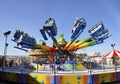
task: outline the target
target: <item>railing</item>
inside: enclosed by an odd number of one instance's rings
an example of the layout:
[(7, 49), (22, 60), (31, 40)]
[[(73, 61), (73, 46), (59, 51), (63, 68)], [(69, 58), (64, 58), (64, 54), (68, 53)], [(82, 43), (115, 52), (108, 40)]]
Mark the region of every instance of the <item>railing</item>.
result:
[(13, 72), (20, 73), (36, 73), (53, 74), (55, 75), (60, 74), (89, 74), (101, 73), (110, 72), (118, 72), (116, 71), (120, 70), (119, 59), (117, 59), (116, 64), (117, 65), (113, 65), (112, 62), (112, 60), (110, 59), (103, 59), (100, 57), (96, 57), (82, 58), (82, 60), (80, 56), (80, 58), (76, 58), (76, 63), (68, 63), (65, 61), (62, 62), (64, 63), (60, 63), (50, 62), (48, 58), (31, 57), (27, 56), (8, 56), (6, 57), (5, 68), (6, 69), (2, 70), (3, 56), (0, 56), (0, 70), (3, 71)]

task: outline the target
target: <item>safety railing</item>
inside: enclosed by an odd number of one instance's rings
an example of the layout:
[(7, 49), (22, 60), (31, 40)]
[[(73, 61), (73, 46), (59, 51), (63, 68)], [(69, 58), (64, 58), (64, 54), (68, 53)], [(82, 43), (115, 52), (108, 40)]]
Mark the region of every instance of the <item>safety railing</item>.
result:
[(116, 61), (114, 65), (112, 59), (108, 58), (107, 59), (103, 59), (99, 56), (87, 57), (85, 57), (81, 59), (81, 57), (78, 57), (74, 59), (74, 62), (72, 62), (73, 60), (72, 61), (68, 60), (64, 60), (59, 62), (59, 63), (55, 61), (50, 63), (49, 58), (32, 57), (28, 56), (6, 56), (5, 67), (4, 71), (2, 68), (4, 66), (2, 65), (4, 57), (5, 56), (0, 56), (0, 70), (3, 71), (13, 72), (20, 73), (34, 73), (51, 74), (55, 74), (53, 75), (62, 74), (88, 74), (101, 73), (110, 72), (108, 71), (113, 72), (118, 72), (116, 71), (120, 70), (120, 61), (119, 57)]

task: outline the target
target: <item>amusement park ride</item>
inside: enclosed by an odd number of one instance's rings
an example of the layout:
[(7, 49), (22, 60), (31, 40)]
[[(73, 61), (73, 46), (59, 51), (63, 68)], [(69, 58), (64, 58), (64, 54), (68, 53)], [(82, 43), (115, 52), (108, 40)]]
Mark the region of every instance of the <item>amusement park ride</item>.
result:
[(108, 29), (105, 28), (102, 22), (100, 22), (97, 24), (92, 28), (88, 31), (90, 35), (91, 36), (82, 40), (80, 40), (76, 42), (75, 41), (84, 30), (86, 26), (86, 22), (84, 18), (77, 18), (75, 23), (72, 29), (72, 31), (71, 40), (67, 42), (65, 41), (63, 33), (62, 35), (61, 33), (60, 38), (58, 42), (55, 37), (57, 34), (58, 33), (56, 24), (54, 19), (52, 18), (50, 18), (45, 21), (45, 22), (42, 29), (40, 29), (40, 32), (44, 39), (44, 40), (48, 40), (48, 38), (47, 36), (51, 37), (52, 41), (53, 41), (53, 45), (51, 46), (47, 46), (45, 42), (46, 41), (41, 40), (42, 43), (41, 44), (37, 44), (36, 39), (28, 34), (22, 31), (18, 30), (14, 33), (14, 38), (11, 40), (17, 43), (17, 46), (16, 44), (15, 48), (23, 50), (28, 52), (30, 56), (34, 56), (49, 57), (51, 62), (53, 62), (54, 58), (58, 58), (62, 57), (67, 59), (68, 58), (74, 58), (76, 53), (74, 52), (80, 49), (85, 48), (91, 46), (93, 46), (97, 44), (103, 43), (105, 39), (109, 38), (111, 35), (109, 33)]

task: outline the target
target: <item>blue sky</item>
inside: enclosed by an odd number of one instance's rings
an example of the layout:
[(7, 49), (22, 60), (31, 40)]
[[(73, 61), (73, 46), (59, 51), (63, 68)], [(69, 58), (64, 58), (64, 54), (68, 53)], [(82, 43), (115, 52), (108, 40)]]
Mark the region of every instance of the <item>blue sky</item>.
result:
[[(120, 39), (119, 41), (120, 35), (120, 5), (119, 7), (120, 0), (0, 0), (0, 49), (0, 55), (3, 55), (4, 47), (4, 42), (5, 38), (3, 34), (4, 32), (9, 30), (13, 32), (8, 36), (8, 44), (9, 42), (8, 51), (7, 49), (8, 53), (6, 54), (15, 55), (27, 55), (27, 53), (23, 51), (15, 49), (15, 48), (12, 47), (16, 44), (10, 40), (13, 38), (13, 34), (17, 28), (18, 29), (23, 30), (23, 31), (28, 33), (32, 36), (36, 38), (38, 40), (43, 39), (39, 31), (40, 27), (41, 29), (46, 19), (50, 17), (54, 18), (56, 22), (58, 29), (58, 34), (56, 37), (57, 40), (59, 38), (59, 34), (63, 33), (66, 40), (67, 41), (69, 41), (71, 36), (72, 35), (71, 30), (74, 24), (75, 18), (77, 17), (81, 18), (81, 17), (85, 18), (85, 19), (87, 23), (86, 29), (84, 31), (79, 37), (78, 39), (80, 40), (90, 36), (87, 31), (100, 21), (102, 21), (105, 27), (109, 29), (110, 33), (112, 35), (110, 38), (106, 39), (104, 43), (87, 48), (79, 50), (78, 52), (82, 53), (84, 52), (88, 53), (95, 52), (100, 52), (103, 54), (107, 52), (112, 50), (111, 46), (109, 46), (113, 43), (115, 43), (116, 44), (115, 49), (120, 50)], [(50, 37), (48, 41), (46, 41), (48, 46), (49, 44), (51, 47), (52, 43), (51, 39)]]

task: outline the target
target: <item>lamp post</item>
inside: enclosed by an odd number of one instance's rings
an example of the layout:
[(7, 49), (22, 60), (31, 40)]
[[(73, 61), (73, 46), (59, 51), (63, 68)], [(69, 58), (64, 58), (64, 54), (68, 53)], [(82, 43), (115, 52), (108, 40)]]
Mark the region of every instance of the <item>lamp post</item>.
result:
[(7, 52), (7, 45), (8, 47), (7, 39), (8, 35), (12, 32), (10, 31), (8, 31), (4, 33), (5, 39), (4, 52), (3, 60), (2, 69), (3, 71), (5, 69), (5, 65)]
[(111, 43), (111, 47), (113, 48), (114, 51), (115, 43), (114, 43), (112, 45)]
[[(115, 70), (116, 73), (117, 69), (116, 60), (114, 56), (112, 58)], [(114, 52), (115, 43), (114, 43), (112, 44), (111, 45), (111, 46), (113, 49)]]

